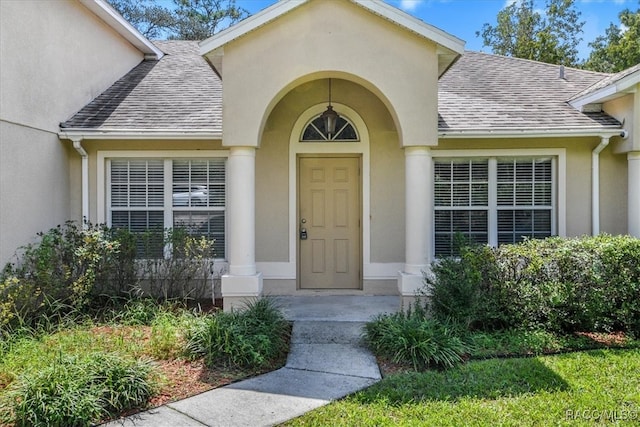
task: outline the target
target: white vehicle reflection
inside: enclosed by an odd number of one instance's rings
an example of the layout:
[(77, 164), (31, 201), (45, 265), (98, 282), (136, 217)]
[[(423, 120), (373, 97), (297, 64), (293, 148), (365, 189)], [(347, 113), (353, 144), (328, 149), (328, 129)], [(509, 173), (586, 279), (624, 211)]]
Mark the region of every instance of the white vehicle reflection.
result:
[(173, 187), (173, 206), (206, 206), (208, 198), (208, 191), (206, 186), (202, 185), (183, 186), (177, 185)]

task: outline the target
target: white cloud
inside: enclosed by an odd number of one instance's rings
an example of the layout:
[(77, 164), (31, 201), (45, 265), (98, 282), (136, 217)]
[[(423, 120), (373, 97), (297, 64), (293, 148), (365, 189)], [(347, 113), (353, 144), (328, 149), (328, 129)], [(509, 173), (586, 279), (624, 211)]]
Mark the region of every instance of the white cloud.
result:
[(406, 11), (414, 11), (420, 4), (424, 2), (424, 0), (401, 0), (400, 3), (400, 8)]

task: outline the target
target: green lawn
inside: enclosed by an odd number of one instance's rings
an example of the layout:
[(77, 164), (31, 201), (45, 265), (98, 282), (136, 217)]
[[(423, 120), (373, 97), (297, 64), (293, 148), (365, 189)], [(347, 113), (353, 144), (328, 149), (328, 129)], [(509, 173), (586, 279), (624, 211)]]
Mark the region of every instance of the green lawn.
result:
[(635, 426), (640, 424), (640, 349), (597, 350), (538, 357), (497, 359), (470, 362), (446, 371), (413, 372), (391, 375), (372, 387), (288, 422), (287, 426), (387, 426), (503, 426), (610, 425)]

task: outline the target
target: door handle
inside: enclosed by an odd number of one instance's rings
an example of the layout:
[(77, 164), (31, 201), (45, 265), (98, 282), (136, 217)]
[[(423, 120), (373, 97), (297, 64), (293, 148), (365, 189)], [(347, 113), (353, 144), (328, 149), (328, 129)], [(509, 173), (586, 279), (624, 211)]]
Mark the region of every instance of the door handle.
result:
[(306, 228), (301, 228), (300, 233), (300, 240), (307, 240), (308, 236)]

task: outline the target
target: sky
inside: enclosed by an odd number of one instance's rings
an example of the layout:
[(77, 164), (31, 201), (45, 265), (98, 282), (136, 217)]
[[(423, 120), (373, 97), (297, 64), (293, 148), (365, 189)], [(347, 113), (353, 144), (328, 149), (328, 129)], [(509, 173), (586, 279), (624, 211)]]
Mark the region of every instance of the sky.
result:
[[(488, 48), (482, 46), (482, 40), (474, 34), (481, 29), (484, 23), (495, 24), (497, 13), (508, 4), (517, 0), (383, 0), (388, 3), (403, 10), (408, 13), (465, 41), (467, 50), (491, 52)], [(598, 36), (604, 34), (607, 27), (612, 23), (619, 24), (618, 13), (625, 9), (637, 10), (640, 6), (639, 0), (576, 0), (576, 7), (581, 13), (581, 20), (585, 21), (583, 40), (579, 47), (579, 55), (582, 60), (587, 58), (590, 50), (588, 44)], [(254, 14), (276, 2), (276, 0), (236, 0), (236, 4)], [(535, 0), (542, 8), (545, 0)]]

